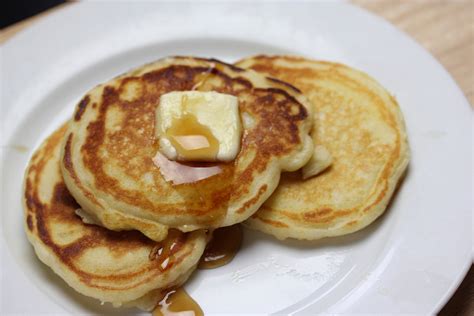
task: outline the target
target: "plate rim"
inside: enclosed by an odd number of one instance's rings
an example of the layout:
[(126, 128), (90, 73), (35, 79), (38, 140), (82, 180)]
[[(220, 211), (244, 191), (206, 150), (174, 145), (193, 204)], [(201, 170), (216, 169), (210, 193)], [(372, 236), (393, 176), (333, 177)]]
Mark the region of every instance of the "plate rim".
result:
[[(470, 107), (470, 103), (465, 94), (459, 86), (456, 81), (441, 63), (427, 50), (407, 34), (394, 26), (389, 22), (381, 17), (376, 15), (369, 11), (351, 3), (345, 3), (354, 9), (358, 10), (369, 16), (373, 19), (376, 19), (378, 23), (382, 23), (394, 29), (398, 34), (411, 41), (413, 45), (417, 45), (417, 49), (423, 51), (431, 60), (431, 61), (436, 63), (438, 69), (444, 71), (444, 77), (449, 78), (457, 90), (456, 92), (462, 96), (467, 106)], [(17, 34), (10, 38), (0, 45), (1, 49), (5, 49), (5, 47), (14, 46), (15, 42), (18, 37), (27, 37), (31, 30), (38, 27), (47, 20), (64, 14), (65, 10), (75, 10), (77, 6), (84, 5), (84, 3), (73, 3), (73, 5), (69, 5), (59, 9), (45, 17), (22, 30)], [(459, 270), (456, 280), (452, 281), (448, 289), (443, 296), (433, 308), (433, 312), (439, 312), (443, 306), (447, 303), (466, 276), (472, 263), (472, 250), (471, 253), (471, 261), (466, 261), (462, 270)], [(1, 161), (2, 169), (4, 165), (3, 151), (2, 149)], [(2, 239), (4, 239), (3, 232), (2, 233)], [(7, 247), (5, 251), (10, 251)], [(2, 252), (4, 251), (2, 247)]]

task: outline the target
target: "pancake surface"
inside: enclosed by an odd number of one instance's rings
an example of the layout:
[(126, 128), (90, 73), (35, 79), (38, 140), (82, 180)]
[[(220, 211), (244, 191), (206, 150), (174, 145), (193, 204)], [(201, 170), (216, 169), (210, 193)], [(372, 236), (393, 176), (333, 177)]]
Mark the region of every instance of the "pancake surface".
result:
[[(77, 107), (66, 137), (62, 155), (62, 171), (68, 189), (85, 211), (92, 215), (93, 220), (112, 230), (138, 229), (152, 239), (159, 241), (165, 237), (169, 228), (176, 228), (183, 231), (232, 225), (245, 219), (255, 212), (274, 190), (278, 183), (281, 171), (291, 171), (299, 169), (310, 158), (313, 146), (309, 133), (312, 124), (309, 101), (293, 86), (214, 60), (186, 57), (175, 57), (160, 60), (144, 66), (96, 87), (87, 93)], [(234, 162), (216, 164), (223, 169), (220, 174), (194, 183), (175, 185), (165, 181), (159, 169), (152, 160), (158, 150), (158, 143), (154, 136), (154, 114), (161, 95), (168, 92), (187, 90), (212, 91), (238, 96), (243, 130), (240, 153)]]
[[(75, 213), (79, 206), (68, 192), (60, 172), (60, 144), (67, 130), (65, 126), (51, 135), (34, 154), (27, 169), (24, 188), (25, 228), (29, 241), (33, 246), (38, 257), (73, 288), (84, 295), (117, 305), (124, 304), (138, 306), (148, 309), (156, 305), (159, 289), (184, 283), (196, 266), (205, 248), (207, 237), (203, 231), (188, 233), (177, 233), (160, 243), (154, 242), (137, 231), (113, 232), (98, 226), (85, 224)], [(157, 251), (163, 246), (162, 255), (157, 255)]]
[(273, 235), (278, 238), (315, 239), (346, 234), (359, 230), (371, 223), (384, 211), (409, 161), (409, 151), (403, 118), (398, 105), (394, 98), (374, 80), (365, 74), (340, 64), (315, 61), (297, 57), (277, 56), (255, 56), (236, 63), (239, 67), (252, 69), (287, 82), (302, 90), (314, 106), (314, 126), (312, 134), (315, 145), (322, 145), (328, 149), (333, 158), (333, 164), (321, 174), (313, 178), (303, 181), (299, 172), (283, 174), (277, 190), (251, 218), (245, 222), (250, 227)]

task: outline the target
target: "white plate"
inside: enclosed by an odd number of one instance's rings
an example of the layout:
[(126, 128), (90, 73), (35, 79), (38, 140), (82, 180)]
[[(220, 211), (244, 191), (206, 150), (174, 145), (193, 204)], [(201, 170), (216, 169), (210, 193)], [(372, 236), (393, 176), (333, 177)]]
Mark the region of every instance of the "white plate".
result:
[(339, 3), (279, 3), (275, 4), (227, 3), (135, 3), (96, 3), (73, 4), (47, 17), (13, 38), (2, 47), (2, 88), (1, 111), (2, 126), (1, 155), (2, 177), (1, 200), (2, 310), (6, 312), (105, 313), (112, 309), (75, 293), (36, 259), (22, 229), (21, 186), (23, 172), (30, 155), (39, 142), (71, 114), (75, 103), (92, 86), (136, 66), (167, 55), (186, 54), (217, 57), (230, 62), (248, 55), (260, 53), (288, 53), (342, 62), (363, 70), (375, 77), (397, 97), (406, 119), (412, 152), (412, 158), (408, 175), (389, 210), (369, 228), (349, 236), (315, 242), (279, 242), (262, 234), (246, 231), (243, 249), (231, 264), (217, 270), (199, 271), (185, 287), (208, 314), (231, 313), (358, 313), (432, 313), (440, 309), (461, 281), (471, 261), (471, 229), (472, 221), (471, 110), (462, 93), (444, 69), (421, 47), (384, 21), (350, 5)]

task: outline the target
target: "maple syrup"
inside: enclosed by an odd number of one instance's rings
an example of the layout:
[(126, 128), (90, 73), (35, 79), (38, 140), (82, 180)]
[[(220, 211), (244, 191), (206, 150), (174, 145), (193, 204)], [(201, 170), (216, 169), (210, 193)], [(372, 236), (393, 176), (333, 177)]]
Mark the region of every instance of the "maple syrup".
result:
[(237, 224), (232, 226), (224, 227), (216, 229), (213, 233), (212, 239), (208, 244), (197, 268), (204, 269), (213, 269), (228, 264), (235, 256), (242, 244), (243, 232), (242, 228), (240, 224)]
[(204, 166), (193, 166), (186, 164), (170, 160), (158, 151), (153, 160), (155, 165), (160, 168), (160, 171), (166, 181), (172, 182), (175, 185), (197, 182), (198, 181), (209, 178), (222, 172), (222, 168), (218, 165)]
[(170, 160), (159, 152), (152, 159), (153, 163), (160, 169), (160, 172), (164, 179), (172, 184), (175, 192), (179, 194), (185, 203), (184, 208), (191, 210), (201, 210), (206, 212), (206, 218), (204, 223), (208, 226), (218, 226), (224, 217), (227, 211), (232, 190), (232, 185), (234, 173), (234, 163), (224, 163), (220, 162), (216, 163), (192, 162), (182, 163)]
[[(219, 267), (228, 263), (234, 258), (242, 243), (243, 232), (240, 223), (232, 226), (219, 228), (214, 231), (212, 239), (207, 246), (199, 264), (199, 269), (210, 269)], [(188, 295), (182, 287), (175, 289), (171, 289), (163, 293), (163, 297), (154, 310), (152, 316), (203, 316), (204, 314), (198, 303)], [(169, 246), (165, 248), (173, 250), (173, 246)]]
[(174, 121), (169, 129), (167, 129), (166, 134), (179, 155), (189, 161), (210, 161), (215, 160), (219, 149), (219, 143), (207, 126), (200, 124), (194, 115), (188, 113), (183, 115), (180, 119)]
[(195, 115), (191, 114), (187, 110), (188, 107), (200, 101), (197, 99), (189, 99), (187, 95), (182, 95), (183, 114), (179, 119), (174, 119), (172, 122), (171, 127), (166, 130), (167, 137), (177, 152), (179, 156), (188, 161), (214, 161), (219, 151), (219, 142), (216, 137), (212, 134), (210, 128), (200, 123)]
[(167, 238), (163, 241), (159, 243), (154, 247), (151, 250), (149, 254), (149, 260), (157, 260), (158, 262), (159, 269), (163, 271), (167, 269), (167, 268), (174, 258), (174, 254), (180, 250), (186, 238), (185, 234), (177, 230), (169, 230)]
[(152, 314), (154, 316), (203, 316), (204, 314), (202, 310), (198, 304), (191, 298), (183, 288), (179, 288), (177, 289), (171, 289), (164, 293), (163, 299), (159, 302), (157, 306), (154, 310)]

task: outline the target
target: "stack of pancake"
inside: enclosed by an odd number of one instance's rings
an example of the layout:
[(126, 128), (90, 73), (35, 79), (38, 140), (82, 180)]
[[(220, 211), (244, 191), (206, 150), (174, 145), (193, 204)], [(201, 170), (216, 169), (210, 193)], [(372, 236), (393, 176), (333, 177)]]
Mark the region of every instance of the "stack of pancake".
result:
[[(385, 209), (408, 163), (409, 153), (403, 118), (395, 99), (371, 77), (344, 65), (285, 56), (257, 56), (242, 60), (233, 65), (216, 60), (190, 57), (170, 57), (138, 68), (90, 90), (77, 105), (72, 118), (44, 141), (31, 158), (24, 180), (25, 231), (39, 258), (79, 293), (116, 305), (137, 306), (148, 311), (157, 305), (163, 289), (176, 288), (183, 284), (195, 269), (215, 229), (240, 223), (282, 239), (290, 238), (311, 240), (355, 232), (373, 222)], [(153, 159), (159, 147), (154, 131), (155, 111), (161, 96), (167, 92), (192, 90), (226, 93), (237, 97), (243, 130), (240, 150), (234, 161), (216, 163), (223, 171), (209, 178), (179, 185), (167, 181)]]

